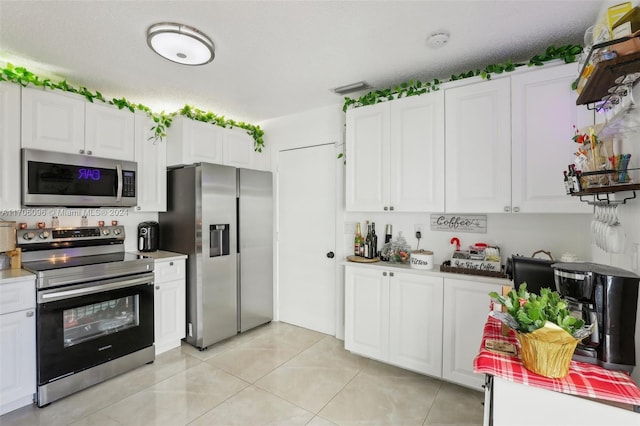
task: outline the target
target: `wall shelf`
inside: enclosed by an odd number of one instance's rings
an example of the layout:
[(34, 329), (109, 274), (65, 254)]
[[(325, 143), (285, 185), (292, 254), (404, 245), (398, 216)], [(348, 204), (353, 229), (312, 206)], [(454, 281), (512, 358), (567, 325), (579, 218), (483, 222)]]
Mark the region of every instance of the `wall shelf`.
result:
[[(599, 109), (598, 103), (609, 98), (611, 94), (608, 89), (623, 85), (615, 82), (617, 78), (634, 73), (640, 72), (640, 52), (635, 52), (597, 63), (594, 67), (576, 101), (576, 105), (586, 105), (590, 109)], [(583, 75), (585, 68), (590, 62), (593, 53), (599, 50), (640, 36), (640, 35), (633, 37), (624, 37), (597, 44), (592, 47), (585, 61), (585, 64), (580, 71), (579, 78)]]
[[(575, 192), (570, 195), (580, 197), (580, 201), (585, 202), (591, 205), (607, 205), (626, 204), (626, 200), (636, 199), (636, 191), (640, 189), (640, 184), (622, 184), (618, 185), (606, 186), (599, 187), (587, 188), (580, 192)], [(631, 192), (632, 195), (620, 197), (613, 198), (612, 195), (620, 192)], [(585, 198), (587, 197), (591, 197), (591, 199)]]

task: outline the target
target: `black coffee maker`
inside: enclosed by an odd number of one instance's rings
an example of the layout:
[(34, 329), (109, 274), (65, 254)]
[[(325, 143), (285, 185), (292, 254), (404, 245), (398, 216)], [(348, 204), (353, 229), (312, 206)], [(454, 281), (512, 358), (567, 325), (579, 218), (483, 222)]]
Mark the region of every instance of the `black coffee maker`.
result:
[(582, 317), (588, 325), (594, 324), (593, 334), (577, 345), (573, 360), (597, 364), (607, 369), (631, 372), (635, 365), (635, 330), (640, 277), (632, 272), (615, 267), (587, 262), (574, 263), (553, 263), (556, 289), (569, 304), (569, 310)]
[(157, 251), (159, 246), (159, 226), (158, 222), (150, 221), (146, 222), (143, 222), (138, 225), (138, 250), (142, 252), (148, 252)]

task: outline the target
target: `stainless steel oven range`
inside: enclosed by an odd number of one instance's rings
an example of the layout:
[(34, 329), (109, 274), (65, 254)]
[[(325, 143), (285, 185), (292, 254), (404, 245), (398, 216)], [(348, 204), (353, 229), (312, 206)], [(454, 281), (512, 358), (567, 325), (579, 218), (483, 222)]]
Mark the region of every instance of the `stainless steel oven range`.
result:
[(153, 259), (124, 252), (125, 231), (122, 226), (99, 227), (25, 229), (17, 231), (17, 246), (23, 250), (23, 268), (36, 274), (37, 300), (36, 328), (37, 372), (37, 404), (41, 407), (70, 394), (155, 360), (153, 317), (154, 291)]

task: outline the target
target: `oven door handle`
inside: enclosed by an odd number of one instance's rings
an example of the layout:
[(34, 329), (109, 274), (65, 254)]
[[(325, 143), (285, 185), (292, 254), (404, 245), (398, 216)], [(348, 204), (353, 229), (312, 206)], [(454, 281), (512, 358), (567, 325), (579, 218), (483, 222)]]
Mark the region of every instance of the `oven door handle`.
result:
[(152, 285), (154, 284), (153, 275), (145, 275), (147, 276), (130, 279), (114, 281), (102, 284), (87, 286), (83, 286), (78, 288), (48, 292), (40, 292), (38, 295), (38, 303), (60, 300), (103, 292), (106, 291), (130, 287), (145, 284)]
[(123, 185), (123, 174), (122, 165), (118, 163), (116, 166), (117, 178), (117, 186), (116, 201), (121, 201), (122, 199)]

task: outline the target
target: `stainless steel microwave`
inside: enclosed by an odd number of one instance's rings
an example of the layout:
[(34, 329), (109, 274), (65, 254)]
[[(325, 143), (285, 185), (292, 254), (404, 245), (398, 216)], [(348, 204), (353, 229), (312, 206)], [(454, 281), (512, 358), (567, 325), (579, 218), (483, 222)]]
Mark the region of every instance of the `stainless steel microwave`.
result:
[(124, 207), (137, 205), (136, 184), (137, 164), (134, 162), (102, 158), (85, 155), (70, 154), (30, 149), (22, 149), (22, 205), (27, 206), (44, 206), (77, 207), (93, 206), (98, 207), (118, 206)]

